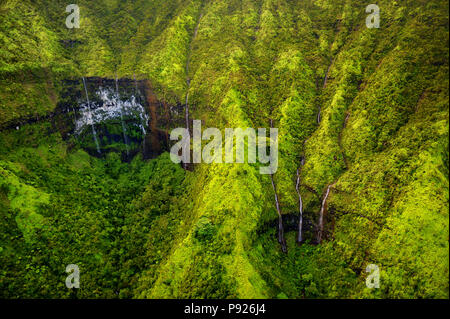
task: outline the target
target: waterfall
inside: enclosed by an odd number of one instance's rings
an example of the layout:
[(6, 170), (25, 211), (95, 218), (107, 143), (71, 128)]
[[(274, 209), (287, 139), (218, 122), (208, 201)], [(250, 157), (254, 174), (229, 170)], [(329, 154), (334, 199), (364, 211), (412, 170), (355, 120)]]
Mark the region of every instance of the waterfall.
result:
[[(190, 56), (189, 56), (186, 63), (186, 83), (187, 87), (185, 101), (185, 122), (186, 128), (188, 131), (189, 133), (189, 104), (188, 106), (189, 100), (189, 94), (190, 84), (190, 80), (188, 76), (189, 68)], [(183, 167), (186, 171), (187, 169), (187, 163), (183, 163)]]
[(82, 78), (86, 96), (87, 103), (88, 115), (89, 119), (93, 122), (91, 124), (94, 141), (96, 145), (97, 151), (100, 155), (101, 153), (100, 148), (98, 140), (97, 135), (94, 124), (94, 121), (92, 121), (92, 116), (88, 94), (85, 78), (84, 77)]
[[(287, 253), (287, 250), (286, 241), (284, 237), (284, 230), (282, 218), (282, 214), (281, 212), (277, 190), (274, 179), (273, 174), (270, 174), (272, 186), (274, 191), (275, 200), (277, 213), (278, 213), (278, 241), (281, 246), (282, 252)], [(274, 120), (270, 119), (270, 127), (273, 128), (273, 121)]]
[(319, 228), (317, 238), (317, 242), (320, 244), (322, 240), (323, 231), (324, 225), (323, 219), (326, 207), (328, 196), (329, 196), (331, 187), (334, 187), (335, 184), (331, 184), (329, 185), (328, 185), (326, 193), (323, 199), (319, 216)]
[[(192, 44), (196, 37), (198, 32), (198, 30), (203, 13), (200, 13), (199, 18), (196, 25), (193, 36), (192, 37), (189, 48), (189, 52), (187, 57), (185, 70), (186, 74), (186, 82), (187, 88), (186, 92), (185, 105), (185, 116), (186, 128), (189, 132), (189, 92), (190, 86), (189, 69), (191, 56), (192, 48)], [(184, 169), (187, 169), (187, 165), (188, 164), (184, 163), (183, 164)]]
[[(185, 111), (185, 116), (186, 128), (188, 131), (189, 133), (189, 109), (188, 104), (189, 92), (190, 82), (188, 78), (187, 80), (187, 90), (185, 104), (186, 102)], [(188, 169), (188, 165), (187, 163), (183, 163), (183, 167), (186, 171)]]
[[(333, 59), (332, 58), (329, 66), (327, 70), (327, 72), (325, 76), (322, 89), (324, 89), (326, 86), (329, 75), (330, 70), (333, 63)], [(319, 104), (318, 111), (317, 120), (317, 124), (320, 124), (321, 120), (321, 108)]]
[[(296, 191), (298, 195), (299, 201), (299, 217), (298, 230), (297, 243), (300, 244), (303, 240), (303, 204), (302, 197), (300, 191), (300, 176), (302, 169), (305, 164), (305, 156), (301, 156), (300, 161), (300, 167), (298, 168), (296, 172), (297, 176), (296, 187)], [(308, 138), (306, 138), (303, 143), (303, 151), (305, 148), (305, 146), (308, 140)]]
[(324, 79), (323, 88), (327, 87), (326, 86), (329, 75), (329, 72), (333, 63), (333, 59), (331, 59), (330, 64), (327, 70), (327, 72)]
[(284, 229), (282, 221), (282, 216), (280, 207), (279, 202), (276, 186), (274, 181), (273, 174), (271, 174), (271, 181), (275, 196), (276, 210), (277, 208), (278, 218), (278, 241), (281, 246), (282, 251), (285, 253), (287, 252), (286, 242), (284, 236)]
[(126, 134), (126, 127), (123, 118), (123, 103), (121, 102), (118, 87), (118, 81), (117, 72), (116, 75), (115, 80), (116, 94), (117, 96), (116, 103), (119, 103), (118, 107), (120, 110), (120, 116), (121, 120), (122, 130), (124, 141), (126, 148), (127, 156), (129, 156), (129, 152), (127, 135)]
[[(80, 108), (75, 127), (75, 134), (79, 134), (88, 126), (92, 126), (98, 123), (103, 123), (110, 120), (118, 119), (124, 117), (137, 119), (130, 124), (137, 126), (144, 136), (146, 135), (146, 129), (149, 117), (142, 105), (136, 101), (136, 97), (133, 95), (127, 100), (120, 100), (117, 95), (117, 90), (110, 87), (102, 87), (100, 86), (95, 93), (99, 101), (86, 103), (80, 102)], [(94, 105), (95, 107), (90, 108)]]
[[(137, 103), (139, 103), (139, 101), (136, 102), (136, 100), (140, 97), (140, 93), (138, 87), (138, 85), (135, 72), (133, 72), (133, 76), (135, 85), (135, 95), (136, 96), (132, 97), (132, 102), (133, 106)], [(141, 120), (141, 127), (144, 128), (145, 124), (143, 121), (147, 121), (147, 119), (141, 116), (140, 118)], [(145, 128), (143, 131), (143, 132), (145, 136)]]
[(73, 118), (73, 122), (76, 126), (76, 112), (74, 107), (72, 105)]
[(319, 105), (317, 119), (317, 124), (320, 124), (321, 120), (321, 108)]
[(339, 133), (338, 138), (338, 143), (342, 156), (346, 170), (350, 169), (349, 168), (348, 162), (346, 157), (345, 152), (342, 145), (342, 135), (347, 125), (348, 120), (350, 116), (350, 113), (346, 112), (346, 117), (345, 117), (342, 129)]
[(301, 169), (304, 165), (304, 157), (301, 158), (300, 168), (297, 169), (296, 191), (298, 195), (299, 201), (299, 215), (298, 232), (297, 243), (299, 243), (300, 244), (303, 240), (303, 235), (302, 231), (303, 223), (303, 203), (299, 187), (300, 187), (300, 177)]

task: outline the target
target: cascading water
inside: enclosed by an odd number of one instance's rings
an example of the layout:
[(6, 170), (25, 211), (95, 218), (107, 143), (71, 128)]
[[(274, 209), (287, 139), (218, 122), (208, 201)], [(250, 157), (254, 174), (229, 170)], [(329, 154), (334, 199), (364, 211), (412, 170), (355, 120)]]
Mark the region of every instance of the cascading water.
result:
[[(192, 44), (196, 37), (198, 32), (198, 30), (203, 13), (201, 13), (197, 22), (192, 39), (191, 40), (189, 51), (189, 54), (186, 61), (186, 83), (187, 91), (186, 89), (185, 108), (185, 116), (186, 128), (189, 132), (189, 94), (190, 84), (189, 71), (190, 61), (192, 49)], [(183, 164), (184, 169), (187, 169), (187, 165), (188, 164), (184, 163)]]
[[(88, 108), (88, 104), (82, 104), (80, 109), (81, 115), (76, 122), (76, 133), (80, 133), (86, 125), (91, 125), (113, 119), (120, 118), (121, 114), (124, 116), (136, 117), (140, 119), (139, 127), (143, 134), (146, 134), (146, 129), (142, 122), (145, 123), (148, 121), (148, 117), (143, 106), (136, 101), (136, 97), (133, 95), (130, 100), (123, 101), (118, 98), (114, 91), (106, 87), (99, 87), (96, 93), (102, 101), (100, 105), (94, 102), (90, 104), (96, 108), (90, 109)], [(138, 125), (135, 122), (134, 125)]]
[(118, 80), (114, 88), (114, 82), (106, 79), (95, 79), (96, 82), (100, 84), (95, 91), (88, 92), (86, 84), (87, 80), (83, 79), (85, 86), (86, 96), (90, 95), (92, 97), (86, 101), (79, 101), (79, 107), (75, 123), (75, 134), (80, 137), (80, 141), (86, 148), (91, 149), (87, 141), (90, 134), (85, 131), (88, 126), (92, 127), (92, 133), (95, 143), (98, 152), (105, 150), (122, 151), (129, 157), (130, 151), (135, 151), (139, 148), (147, 133), (147, 128), (149, 117), (144, 107), (137, 99), (138, 93), (132, 87), (125, 85), (125, 89), (119, 95)]
[(89, 98), (86, 83), (84, 76), (83, 78), (82, 78), (86, 96), (87, 106), (87, 113), (86, 111), (87, 118), (90, 123), (92, 128), (92, 132), (94, 140), (96, 147), (98, 153), (101, 154), (101, 152), (98, 140), (97, 135), (94, 124), (94, 121), (92, 121), (92, 116)]
[[(126, 149), (127, 156), (129, 156), (128, 140), (127, 137), (126, 133), (126, 129), (123, 117), (123, 111), (122, 109), (123, 105), (124, 104), (120, 103), (122, 105), (118, 106), (117, 106), (120, 110), (120, 115), (122, 128), (122, 132)], [(118, 86), (118, 82), (117, 73), (116, 76), (115, 80), (116, 92), (116, 96), (117, 94), (116, 102), (120, 101), (120, 98)]]
[(327, 190), (322, 202), (321, 209), (319, 215), (319, 226), (317, 238), (317, 242), (320, 244), (322, 240), (324, 225), (323, 218), (324, 220), (324, 215), (327, 203), (327, 200), (330, 193), (330, 189), (336, 184), (330, 184), (329, 186), (328, 184)]
[(303, 240), (303, 203), (300, 191), (300, 176), (301, 170), (304, 165), (304, 157), (301, 158), (300, 168), (297, 169), (297, 174), (296, 191), (298, 195), (299, 201), (299, 215), (298, 232), (297, 243), (299, 243), (300, 244)]
[[(138, 88), (138, 84), (137, 80), (136, 75), (137, 74), (133, 73), (134, 82), (135, 86), (134, 91), (135, 103), (139, 104), (140, 106), (140, 99), (139, 101), (140, 93), (140, 92)], [(140, 121), (142, 129), (143, 128), (147, 125), (148, 117), (149, 116), (142, 117), (142, 116), (140, 117), (141, 123)], [(145, 134), (145, 129), (144, 132)]]
[[(280, 207), (278, 195), (276, 185), (274, 179), (274, 175), (270, 173), (271, 182), (273, 189), (275, 198), (276, 208), (278, 216), (278, 241), (281, 246), (282, 252), (287, 253), (287, 246), (286, 241), (284, 235), (284, 228), (283, 224), (281, 208)], [(270, 119), (270, 127), (273, 128), (273, 121), (274, 120)]]
[(137, 97), (139, 92), (138, 87), (136, 76), (136, 75), (134, 72), (133, 75), (135, 86), (135, 96)]

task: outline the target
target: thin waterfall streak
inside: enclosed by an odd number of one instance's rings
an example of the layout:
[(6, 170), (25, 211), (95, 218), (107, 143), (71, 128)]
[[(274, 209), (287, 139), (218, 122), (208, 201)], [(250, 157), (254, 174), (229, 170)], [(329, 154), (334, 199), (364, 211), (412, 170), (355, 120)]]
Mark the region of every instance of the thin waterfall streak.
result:
[(319, 215), (319, 222), (318, 239), (318, 243), (320, 244), (322, 240), (323, 230), (324, 227), (323, 222), (324, 214), (328, 197), (330, 193), (330, 189), (334, 186), (334, 184), (330, 184), (327, 188), (327, 189), (326, 193), (322, 201), (321, 209)]
[(321, 108), (319, 105), (318, 109), (317, 122), (317, 124), (320, 124), (321, 120)]
[(73, 122), (75, 126), (76, 124), (76, 114), (75, 109), (76, 108), (72, 107), (73, 115)]
[[(323, 84), (322, 88), (323, 90), (326, 86), (328, 80), (329, 74), (331, 68), (333, 63), (333, 59), (331, 59), (331, 61), (326, 73)], [(319, 105), (318, 109), (317, 122), (317, 124), (320, 124), (321, 120), (321, 107)]]
[(99, 97), (101, 101), (99, 105), (94, 109), (91, 110), (92, 116), (89, 116), (89, 111), (86, 102), (80, 111), (81, 118), (80, 116), (77, 120), (75, 132), (78, 134), (82, 131), (84, 126), (93, 124), (113, 119), (120, 118), (122, 112), (124, 119), (127, 117), (139, 118), (140, 122), (138, 125), (144, 134), (146, 134), (146, 130), (142, 123), (147, 123), (148, 117), (143, 106), (139, 103), (137, 103), (135, 97), (132, 95), (130, 100), (120, 101), (120, 104), (117, 100), (117, 96), (115, 88), (104, 88), (100, 87), (96, 93)]
[[(279, 225), (280, 225), (282, 220), (282, 216), (279, 203), (277, 191), (273, 176), (273, 174), (271, 174), (270, 177), (271, 177), (271, 181), (274, 192), (275, 197), (276, 207), (279, 218)], [(270, 127), (273, 128), (273, 121), (274, 120), (270, 119)], [(279, 240), (281, 244), (280, 234), (279, 232)]]
[[(192, 44), (196, 37), (198, 32), (199, 24), (200, 26), (200, 21), (203, 15), (202, 12), (199, 17), (198, 21), (194, 30), (194, 34), (193, 35), (190, 43), (188, 56), (187, 56), (185, 69), (186, 75), (186, 87), (185, 110), (185, 116), (186, 128), (189, 133), (189, 97), (190, 81), (189, 74), (190, 66), (190, 62), (192, 50)], [(185, 169), (187, 169), (187, 163), (183, 163), (184, 170)]]
[[(91, 111), (89, 98), (87, 89), (86, 82), (84, 77), (82, 77), (84, 87), (88, 106), (88, 115), (91, 120), (92, 120), (92, 115)], [(97, 134), (95, 128), (93, 120), (91, 124), (91, 125), (94, 141), (96, 145), (97, 151), (100, 155), (101, 153), (101, 152), (99, 144), (97, 137)]]
[(123, 112), (122, 108), (123, 104), (121, 103), (120, 98), (118, 87), (118, 79), (117, 74), (116, 72), (115, 84), (116, 88), (117, 102), (119, 105), (117, 105), (120, 110), (121, 123), (122, 127), (122, 131), (125, 145), (127, 154), (128, 157), (129, 155), (128, 141), (126, 133), (126, 128), (123, 117)]
[(138, 86), (135, 72), (133, 72), (133, 74), (135, 85), (135, 95), (136, 99), (137, 99), (139, 91), (138, 90)]
[(279, 202), (276, 186), (274, 181), (273, 174), (271, 174), (271, 181), (274, 192), (276, 207), (278, 215), (278, 241), (281, 246), (282, 251), (286, 253), (287, 251), (286, 243), (284, 237), (284, 229), (282, 221), (282, 216), (280, 207)]

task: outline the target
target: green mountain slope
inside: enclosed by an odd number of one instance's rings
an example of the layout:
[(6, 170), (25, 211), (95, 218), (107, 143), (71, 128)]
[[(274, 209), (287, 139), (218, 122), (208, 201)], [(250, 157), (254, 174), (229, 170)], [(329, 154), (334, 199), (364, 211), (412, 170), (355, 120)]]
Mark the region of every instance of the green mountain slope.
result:
[[(379, 1), (381, 25), (379, 29), (366, 28), (366, 4), (349, 0), (260, 0), (80, 1), (80, 29), (66, 29), (66, 1), (5, 1), (0, 3), (0, 239), (0, 296), (8, 298), (38, 297), (129, 298), (448, 298), (449, 171), (448, 148), (449, 89), (448, 1)], [(279, 167), (273, 178), (284, 219), (287, 253), (282, 252), (276, 237), (277, 209), (270, 175), (260, 175), (259, 164), (196, 164), (190, 172), (171, 162), (168, 153), (149, 161), (139, 155), (129, 162), (121, 162), (118, 154), (110, 153), (103, 158), (90, 157), (73, 139), (65, 139), (47, 119), (25, 124), (31, 118), (40, 118), (56, 109), (59, 102), (64, 101), (64, 80), (91, 76), (110, 78), (135, 78), (150, 82), (158, 99), (172, 105), (189, 105), (189, 118), (202, 120), (202, 127), (233, 128), (279, 128)], [(64, 286), (66, 264), (80, 265), (81, 288), (72, 292)], [(376, 264), (380, 270), (380, 289), (366, 288), (367, 265)], [(304, 242), (298, 246), (295, 217), (299, 215), (299, 193), (303, 204)]]

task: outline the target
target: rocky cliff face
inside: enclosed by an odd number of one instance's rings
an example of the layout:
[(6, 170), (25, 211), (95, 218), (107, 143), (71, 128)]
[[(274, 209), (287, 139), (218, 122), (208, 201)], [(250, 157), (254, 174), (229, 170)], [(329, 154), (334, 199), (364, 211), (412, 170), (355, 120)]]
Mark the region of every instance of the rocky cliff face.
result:
[(171, 105), (167, 102), (158, 99), (149, 81), (145, 80), (117, 79), (118, 80), (96, 77), (75, 80), (63, 80), (61, 92), (57, 98), (58, 102), (54, 111), (42, 115), (15, 119), (3, 124), (1, 130), (18, 130), (27, 125), (42, 122), (51, 122), (54, 131), (59, 131), (64, 139), (78, 145), (94, 156), (101, 157), (110, 152), (119, 152), (124, 160), (131, 160), (138, 152), (142, 152), (145, 158), (153, 158), (168, 150), (170, 145), (170, 130), (183, 124), (184, 119), (183, 108), (181, 104)]

